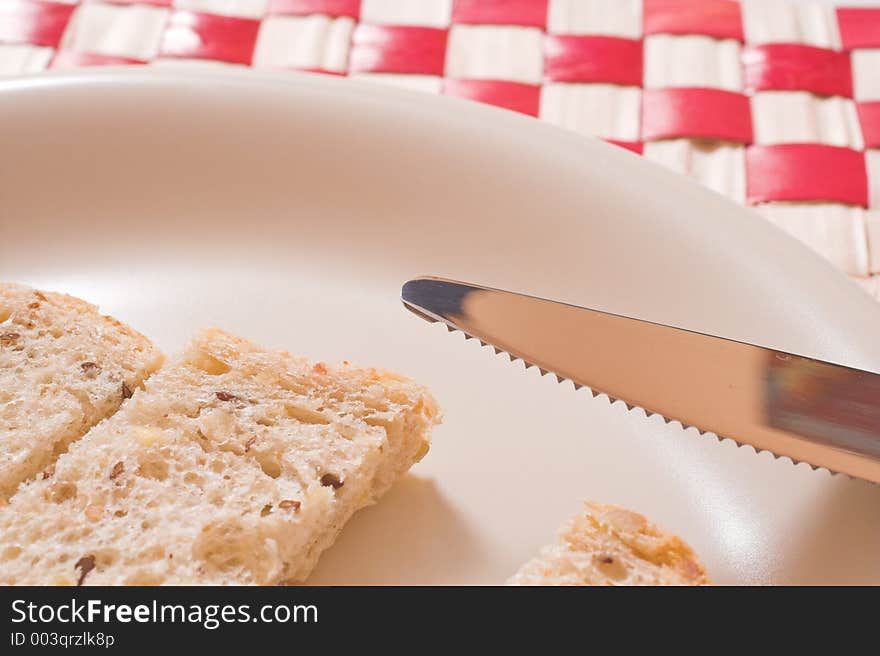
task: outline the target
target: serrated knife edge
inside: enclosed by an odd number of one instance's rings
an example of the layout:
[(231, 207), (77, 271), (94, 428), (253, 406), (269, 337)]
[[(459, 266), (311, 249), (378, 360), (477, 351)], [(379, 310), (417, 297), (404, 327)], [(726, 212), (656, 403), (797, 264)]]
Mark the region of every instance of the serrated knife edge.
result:
[[(576, 388), (586, 387), (594, 397), (606, 396), (611, 403), (623, 402), (629, 411), (638, 408), (665, 421), (744, 446), (811, 466), (880, 483), (880, 378), (878, 374), (750, 344), (517, 293), (433, 277), (425, 277), (406, 282), (400, 295), (405, 306), (424, 320), (437, 321), (493, 349), (559, 380), (570, 380)], [(687, 403), (674, 402), (674, 394), (664, 396), (658, 376), (665, 372), (638, 370), (639, 361), (631, 364), (634, 394), (627, 394), (618, 379), (610, 388), (601, 383), (603, 376), (615, 377), (607, 357), (596, 358), (599, 371), (588, 372), (591, 348), (583, 348), (597, 331), (609, 337), (609, 327), (618, 331), (602, 350), (625, 353), (633, 349), (647, 355), (645, 368), (655, 367), (664, 362), (676, 365), (669, 368), (670, 387), (690, 370), (706, 372), (706, 365), (679, 367), (677, 357), (691, 354), (696, 357), (715, 354), (749, 360), (726, 377), (722, 370), (707, 386), (711, 392), (723, 391), (723, 383), (750, 388), (745, 395), (732, 388), (733, 409), (744, 411), (740, 421), (735, 413), (722, 422), (713, 421), (712, 408), (695, 408), (702, 421), (688, 418), (689, 412), (668, 412), (663, 402), (690, 409)], [(649, 338), (659, 347), (678, 349), (671, 357), (652, 357), (640, 340)], [(545, 337), (554, 327), (561, 332), (556, 339)], [(859, 389), (867, 386), (867, 405), (863, 394)], [(847, 393), (859, 396), (855, 401), (846, 398)], [(652, 383), (638, 382), (645, 377), (654, 379)], [(736, 430), (723, 431), (724, 422)]]

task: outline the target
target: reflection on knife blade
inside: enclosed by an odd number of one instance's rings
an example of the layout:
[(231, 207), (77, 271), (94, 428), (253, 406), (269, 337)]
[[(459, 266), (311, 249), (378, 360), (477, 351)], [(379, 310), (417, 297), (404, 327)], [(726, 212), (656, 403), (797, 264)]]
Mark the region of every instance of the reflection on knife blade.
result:
[(874, 373), (723, 338), (511, 292), (438, 278), (421, 278), (405, 283), (401, 296), (406, 307), (429, 321), (438, 321), (539, 368), (599, 393), (707, 432), (816, 466), (880, 482), (880, 375)]
[(766, 406), (768, 425), (787, 431), (800, 433), (820, 443), (827, 442), (833, 446), (852, 451), (863, 449), (873, 457), (880, 459), (880, 388), (880, 376), (840, 366), (816, 360), (776, 353), (769, 360), (766, 377)]

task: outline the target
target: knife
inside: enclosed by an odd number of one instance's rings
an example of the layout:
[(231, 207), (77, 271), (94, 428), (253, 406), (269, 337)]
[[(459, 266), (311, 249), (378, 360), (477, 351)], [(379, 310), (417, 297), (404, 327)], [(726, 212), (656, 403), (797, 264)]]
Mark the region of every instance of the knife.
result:
[(546, 373), (590, 389), (594, 397), (600, 394), (672, 421), (724, 438), (800, 462), (880, 483), (880, 374), (743, 342), (518, 293), (435, 277), (423, 277), (404, 283), (400, 299), (409, 310), (428, 321), (444, 323), (450, 331), (457, 330)]

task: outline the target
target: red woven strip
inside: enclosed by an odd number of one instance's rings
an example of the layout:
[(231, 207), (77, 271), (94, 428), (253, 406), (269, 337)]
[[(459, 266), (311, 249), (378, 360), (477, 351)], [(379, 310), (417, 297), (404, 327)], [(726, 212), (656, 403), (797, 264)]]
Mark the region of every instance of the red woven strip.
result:
[(635, 153), (639, 155), (643, 155), (643, 143), (639, 142), (635, 142), (625, 141), (610, 139), (603, 139), (608, 143), (615, 145)]
[(453, 11), (452, 19), (455, 23), (512, 25), (535, 27), (546, 29), (548, 0), (456, 0)]
[(640, 40), (603, 36), (547, 35), (544, 43), (545, 65), (545, 79), (549, 81), (572, 82), (611, 83), (621, 85), (642, 86), (642, 44)]
[(837, 15), (843, 49), (867, 48), (880, 47), (880, 7), (874, 8), (837, 8)]
[(29, 0), (4, 0), (0, 5), (0, 43), (25, 43), (39, 46), (56, 47), (59, 42), (74, 9), (75, 5)]
[(717, 38), (730, 38), (744, 41), (741, 11), (739, 2), (727, 0), (644, 0), (643, 11), (643, 30), (645, 35), (664, 33), (669, 34), (695, 34), (711, 36)]
[(803, 45), (791, 44), (768, 44), (744, 48), (742, 58), (744, 69), (744, 84), (746, 89), (751, 91), (770, 90), (804, 90), (820, 95), (852, 97), (853, 91), (851, 63), (849, 53)]
[(356, 72), (379, 72), (442, 75), (444, 70), (446, 45), (448, 31), (443, 29), (409, 26), (384, 26), (359, 24), (354, 32), (350, 61), (350, 70)]
[(56, 53), (49, 64), (49, 68), (54, 69), (64, 69), (88, 66), (117, 65), (131, 65), (146, 64), (147, 62), (142, 60), (123, 57), (111, 56), (93, 53), (88, 53), (69, 50), (61, 50)]
[(444, 94), (468, 99), (501, 107), (532, 116), (538, 116), (540, 97), (540, 86), (507, 81), (459, 79), (447, 79), (444, 83), (443, 90)]
[(297, 15), (320, 14), (336, 17), (350, 17), (356, 20), (359, 19), (361, 0), (269, 0), (267, 13)]
[(642, 137), (645, 141), (679, 137), (717, 139), (746, 143), (752, 143), (752, 125), (749, 98), (743, 94), (716, 89), (702, 88), (666, 88), (653, 90), (644, 90), (642, 96)]
[(834, 201), (866, 207), (868, 197), (867, 174), (864, 153), (843, 147), (817, 144), (752, 145), (746, 151), (747, 197), (750, 203), (777, 201), (802, 201), (813, 200)]
[(860, 102), (857, 107), (862, 132), (866, 148), (880, 148), (880, 101)]
[(260, 20), (222, 16), (204, 13), (185, 11), (175, 11), (170, 18), (164, 34), (159, 53), (163, 57), (175, 57), (207, 59), (239, 64), (250, 65), (260, 24)]

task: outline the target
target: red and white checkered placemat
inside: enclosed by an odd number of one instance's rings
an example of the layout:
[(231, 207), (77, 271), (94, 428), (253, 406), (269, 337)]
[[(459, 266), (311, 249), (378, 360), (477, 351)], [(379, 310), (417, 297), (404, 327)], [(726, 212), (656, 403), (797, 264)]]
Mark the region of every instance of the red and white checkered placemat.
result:
[(844, 8), (770, 0), (452, 0), (0, 0), (0, 76), (31, 73), (49, 68), (112, 64), (239, 66), (310, 71), (349, 76), (467, 98), (512, 109), (581, 133), (602, 137), (688, 175), (740, 203), (754, 205), (760, 213), (828, 258), (880, 300), (880, 8)]

